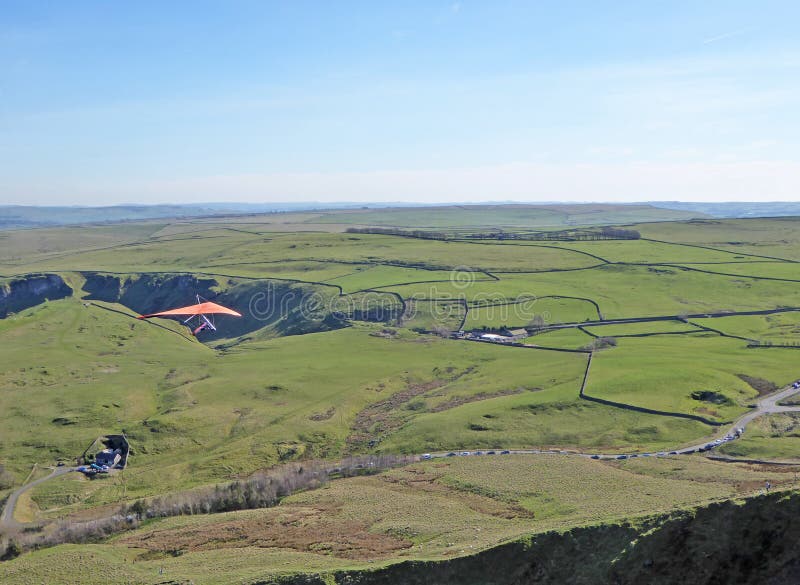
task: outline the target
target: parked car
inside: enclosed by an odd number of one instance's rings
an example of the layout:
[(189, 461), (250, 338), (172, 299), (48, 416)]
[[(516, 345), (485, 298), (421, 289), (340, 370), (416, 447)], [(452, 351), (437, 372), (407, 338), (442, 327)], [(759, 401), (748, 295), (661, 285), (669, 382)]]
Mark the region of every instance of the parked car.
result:
[(449, 452), (446, 456), (447, 457), (453, 457), (457, 455), (453, 452)]
[(596, 459), (594, 460), (600, 459), (600, 456), (596, 454), (595, 454), (591, 456), (591, 459)]
[(508, 450), (502, 450), (500, 454), (502, 455), (506, 455), (510, 454), (510, 451)]
[(494, 451), (489, 451), (485, 454), (490, 455), (494, 455), (497, 453)]
[(426, 460), (430, 460), (432, 457), (432, 455), (428, 453), (421, 455), (421, 459)]
[(628, 456), (626, 455), (620, 455), (615, 458), (618, 460), (623, 460), (628, 458)]
[(464, 451), (459, 454), (462, 456), (469, 456), (470, 454), (470, 452), (468, 451)]

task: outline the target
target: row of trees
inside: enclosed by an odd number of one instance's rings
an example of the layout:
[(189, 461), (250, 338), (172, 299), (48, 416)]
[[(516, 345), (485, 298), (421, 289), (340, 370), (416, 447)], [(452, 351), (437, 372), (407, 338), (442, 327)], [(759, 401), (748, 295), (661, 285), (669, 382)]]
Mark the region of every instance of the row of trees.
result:
[(450, 238), (450, 235), (444, 232), (440, 232), (420, 230), (405, 230), (397, 228), (366, 227), (362, 228), (352, 227), (346, 229), (346, 233), (373, 234), (398, 236), (434, 240), (446, 240)]
[(115, 533), (136, 528), (143, 520), (151, 518), (214, 513), (276, 506), (284, 497), (299, 491), (317, 488), (334, 478), (371, 474), (408, 464), (417, 459), (411, 456), (380, 455), (351, 457), (336, 463), (313, 461), (288, 464), (272, 470), (226, 484), (206, 487), (149, 499), (138, 500), (132, 504), (123, 505), (105, 517), (89, 521), (79, 522), (60, 520), (46, 532), (42, 527), (30, 527), (0, 542), (0, 560), (16, 557), (21, 551), (47, 547), (65, 543), (83, 543), (101, 540)]
[[(641, 238), (641, 233), (635, 230), (612, 227), (603, 227), (598, 229), (566, 230), (521, 233), (498, 231), (479, 232), (460, 236), (466, 239), (549, 241), (588, 241), (611, 240), (637, 240)], [(407, 230), (390, 227), (348, 227), (346, 233), (374, 234), (398, 236), (434, 240), (446, 240), (454, 238), (453, 234), (442, 232), (419, 230)]]
[(541, 241), (589, 241), (612, 240), (636, 240), (641, 238), (641, 234), (635, 230), (610, 227), (603, 227), (599, 229), (563, 230), (521, 233), (496, 231), (480, 232), (463, 236), (468, 239), (475, 239)]
[(601, 239), (619, 239), (636, 240), (641, 239), (641, 234), (637, 230), (633, 230), (606, 226), (600, 229)]

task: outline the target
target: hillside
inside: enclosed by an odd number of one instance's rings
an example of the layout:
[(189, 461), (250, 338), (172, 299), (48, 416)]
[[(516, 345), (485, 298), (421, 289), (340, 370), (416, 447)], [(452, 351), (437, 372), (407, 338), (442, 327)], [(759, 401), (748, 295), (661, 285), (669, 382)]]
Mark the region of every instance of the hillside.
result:
[(629, 205), (539, 205), (519, 204), (514, 206), (482, 205), (468, 205), (448, 207), (427, 206), (422, 213), (419, 207), (393, 207), (389, 204), (382, 205), (330, 204), (295, 204), (291, 203), (257, 204), (232, 203), (218, 204), (211, 203), (184, 205), (122, 205), (98, 207), (64, 206), (0, 206), (0, 230), (100, 223), (128, 222), (145, 220), (218, 217), (229, 219), (240, 216), (246, 220), (266, 213), (276, 217), (282, 223), (358, 224), (404, 226), (425, 226), (424, 218), (436, 217), (435, 226), (486, 225), (487, 211), (492, 223), (501, 226), (518, 226), (535, 227), (557, 225), (590, 225), (640, 221), (675, 220), (707, 216), (698, 210), (675, 210), (643, 204)]
[[(338, 479), (310, 494), (301, 513), (328, 519), (317, 535), (302, 534), (320, 569), (344, 570), (349, 554), (323, 544), (339, 539), (337, 510), (348, 509), (339, 484), (379, 500), (387, 481), (437, 494), (444, 511), (472, 492), (479, 517), (458, 519), (439, 536), (411, 529), (412, 507), (426, 505), (415, 494), (390, 524), (377, 520), (369, 507), (352, 508), (353, 548), (361, 547), (374, 534), (389, 548), (360, 560), (442, 559), (464, 526), (495, 526), (461, 552), (470, 554), (531, 533), (640, 516), (754, 493), (769, 476), (774, 486), (787, 483), (770, 468), (736, 468), (737, 479), (710, 491), (703, 466), (684, 473), (675, 457), (693, 461), (701, 455), (667, 457), (667, 451), (698, 447), (727, 434), (746, 418), (745, 436), (717, 448), (713, 454), (796, 463), (796, 404), (762, 406), (763, 401), (798, 378), (797, 351), (800, 346), (799, 221), (795, 219), (721, 220), (627, 223), (615, 231), (589, 227), (561, 229), (578, 215), (560, 217), (557, 231), (539, 228), (534, 213), (517, 209), (445, 210), (424, 213), (419, 210), (362, 210), (298, 216), (284, 224), (289, 214), (5, 231), (0, 238), (0, 460), (3, 470), (0, 499), (59, 461), (70, 465), (98, 435), (125, 433), (132, 451), (125, 473), (91, 481), (73, 473), (45, 482), (21, 497), (14, 512), (17, 522), (42, 523), (44, 533), (56, 529), (53, 520), (101, 517), (118, 505), (245, 478), (255, 473), (313, 459), (334, 462), (351, 455), (493, 452), (494, 456), (445, 458), (426, 464), (416, 484), (398, 471), (356, 481)], [(559, 461), (546, 474), (584, 469), (566, 483), (602, 470), (607, 483), (558, 503), (559, 484), (532, 491), (514, 483), (522, 468), (536, 469), (540, 451), (598, 454), (603, 460), (549, 453)], [(136, 320), (135, 316), (194, 302), (197, 294), (242, 312), (243, 318), (218, 317), (218, 330), (194, 337), (175, 319)], [(618, 478), (605, 475), (620, 455), (650, 457), (661, 472), (639, 473), (646, 499), (623, 497), (607, 507), (598, 494), (625, 493)], [(57, 547), (45, 555), (102, 549), (116, 567), (141, 547), (135, 532), (112, 544)], [(296, 571), (304, 565), (303, 550), (267, 539), (257, 544)], [(345, 232), (367, 218), (372, 225), (409, 226), (420, 234)], [(430, 478), (443, 465), (469, 466), (470, 478)], [(184, 519), (167, 519), (158, 525), (175, 531), (171, 543), (185, 538)], [(479, 339), (487, 331), (501, 336), (520, 328), (527, 330), (512, 343)], [(530, 451), (510, 466), (498, 463), (501, 450)], [(252, 552), (252, 580), (266, 557)], [(501, 484), (471, 488), (483, 475)], [(198, 522), (219, 523), (223, 517), (211, 513)], [(578, 507), (596, 511), (587, 516), (573, 513)], [(503, 213), (509, 227), (497, 232)], [(682, 483), (658, 483), (659, 475)], [(496, 525), (486, 515), (511, 521)], [(596, 208), (598, 221), (611, 211)]]

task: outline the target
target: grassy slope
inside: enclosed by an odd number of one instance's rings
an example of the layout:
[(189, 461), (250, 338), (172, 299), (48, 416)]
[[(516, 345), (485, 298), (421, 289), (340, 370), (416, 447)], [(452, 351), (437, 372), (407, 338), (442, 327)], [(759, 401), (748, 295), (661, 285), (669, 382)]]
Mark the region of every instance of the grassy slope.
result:
[[(409, 303), (406, 327), (458, 326), (463, 316), (462, 296), (472, 303), (465, 326), (523, 325), (535, 314), (552, 323), (597, 318), (594, 306), (586, 300), (545, 298), (505, 307), (480, 307), (526, 295), (564, 295), (597, 299), (606, 318), (728, 309), (748, 309), (800, 304), (796, 287), (791, 283), (751, 281), (661, 267), (611, 265), (587, 270), (533, 274), (498, 273), (500, 281), (473, 272), (451, 283), (449, 271), (399, 267), (384, 263), (422, 263), (429, 266), (455, 267), (467, 258), (474, 269), (512, 268), (516, 269), (571, 268), (595, 264), (597, 260), (583, 254), (534, 245), (487, 245), (348, 234), (268, 234), (215, 221), (166, 227), (153, 223), (94, 228), (38, 231), (44, 239), (37, 247), (30, 231), (4, 233), (15, 242), (4, 261), (15, 271), (72, 267), (124, 270), (198, 270), (337, 283), (347, 291), (434, 279), (440, 282), (389, 287), (407, 297), (425, 296), (446, 299), (439, 303)], [(122, 318), (65, 301), (57, 316), (50, 307), (27, 323), (20, 317), (0, 323), (0, 333), (6, 337), (5, 358), (20, 367), (3, 372), (9, 404), (15, 388), (36, 388), (51, 406), (10, 405), (16, 416), (7, 433), (13, 437), (29, 428), (48, 428), (47, 438), (21, 448), (15, 466), (21, 469), (43, 444), (55, 454), (74, 454), (77, 444), (66, 439), (71, 431), (90, 436), (111, 425), (141, 425), (145, 450), (157, 431), (168, 433), (170, 448), (205, 453), (205, 464), (189, 456), (166, 479), (198, 466), (200, 478), (217, 476), (217, 465), (227, 473), (240, 467), (238, 445), (249, 445), (249, 430), (265, 409), (281, 420), (288, 416), (298, 431), (284, 441), (322, 452), (339, 449), (356, 412), (369, 402), (363, 398), (338, 406), (339, 424), (296, 424), (305, 417), (285, 414), (310, 399), (324, 413), (330, 406), (313, 394), (293, 395), (281, 405), (254, 399), (220, 411), (207, 388), (236, 377), (237, 386), (260, 387), (252, 378), (265, 375), (263, 356), (279, 352), (320, 355), (320, 365), (340, 359), (339, 345), (370, 354), (390, 342), (392, 360), (378, 356), (374, 370), (359, 363), (357, 380), (398, 376), (396, 365), (404, 361), (405, 347), (419, 347), (419, 342), (377, 340), (364, 331), (340, 332), (321, 337), (331, 356), (316, 353), (315, 336), (263, 346), (254, 345), (240, 355), (220, 358), (167, 332), (147, 330), (149, 335), (166, 335), (169, 342), (147, 341)], [(724, 384), (732, 372), (708, 373), (702, 360), (686, 358), (698, 347), (696, 339), (674, 337), (663, 341), (637, 340), (602, 355), (591, 387), (655, 407), (694, 408), (683, 385)], [(645, 241), (562, 244), (619, 261), (721, 261), (730, 254)], [(445, 445), (447, 441), (465, 442), (490, 435), (468, 432), (473, 404), (442, 412), (416, 413), (447, 430), (440, 439), (427, 444)], [(550, 430), (549, 437), (518, 422), (519, 396), (498, 396), (492, 402), (507, 403), (515, 423), (493, 434), (494, 441), (505, 434), (519, 444), (545, 443), (560, 433)], [(752, 365), (748, 374), (782, 380), (782, 353), (759, 357), (738, 351), (732, 354)], [(511, 354), (508, 361), (521, 367), (520, 379), (533, 375), (525, 386), (558, 387), (563, 381), (535, 382), (541, 354)], [(489, 395), (518, 386), (512, 367), (492, 382), (470, 381), (472, 393)], [(266, 429), (257, 445), (248, 447), (258, 460), (270, 462), (284, 446), (279, 439)], [(675, 329), (666, 324), (594, 328), (596, 335)], [(441, 352), (425, 350), (430, 368), (465, 350), (461, 344), (440, 345)], [(391, 445), (408, 449), (419, 447), (404, 428)], [(688, 379), (667, 367), (673, 358), (693, 369)], [(576, 369), (566, 374), (573, 379), (557, 400), (574, 400)], [(35, 335), (49, 336), (29, 349), (15, 346), (13, 339), (36, 339)], [(305, 359), (280, 356), (281, 364), (304, 371)], [(707, 225), (677, 224), (676, 233), (680, 236)], [(275, 374), (277, 386), (294, 380), (290, 374)], [(135, 380), (147, 381), (148, 392), (137, 390), (133, 400)], [(52, 371), (45, 375), (29, 364), (47, 363)], [(196, 394), (206, 392), (209, 403), (194, 404)], [(74, 424), (51, 429), (55, 417)], [(213, 416), (219, 425), (204, 428), (204, 417)], [(729, 347), (717, 341), (706, 341), (702, 348)], [(173, 431), (179, 436), (192, 436), (197, 444), (169, 436)], [(223, 442), (210, 439), (221, 431), (228, 435)], [(575, 348), (582, 334), (564, 342)], [(556, 444), (576, 438), (567, 432)], [(760, 238), (768, 223), (758, 222)], [(506, 351), (481, 347), (476, 352)], [(86, 252), (87, 247), (115, 248)], [(639, 386), (663, 388), (655, 393)], [(170, 363), (181, 366), (169, 375)], [(593, 444), (582, 437), (575, 444)], [(135, 367), (150, 361), (155, 367)]]
[(327, 213), (322, 218), (310, 220), (317, 223), (333, 223), (388, 226), (445, 228), (500, 226), (505, 227), (533, 227), (590, 225), (641, 221), (686, 219), (699, 214), (662, 209), (644, 205), (634, 205), (626, 206), (594, 204), (590, 205), (561, 205), (539, 206), (522, 205), (506, 206), (470, 206), (421, 208), (401, 208), (370, 210), (355, 210)]
[(735, 316), (693, 320), (695, 323), (718, 330), (730, 335), (735, 335), (778, 344), (787, 343), (791, 344), (800, 342), (800, 312), (793, 312), (762, 316)]
[(761, 459), (777, 458), (791, 460), (800, 457), (800, 417), (794, 413), (785, 413), (783, 414), (773, 414), (756, 419), (748, 428), (746, 434), (741, 440), (731, 444), (726, 444), (720, 449), (721, 453), (734, 457)]
[(587, 331), (597, 336), (606, 337), (610, 337), (636, 335), (647, 335), (663, 333), (667, 333), (698, 332), (700, 329), (680, 320), (672, 320), (668, 321), (660, 321), (636, 323), (613, 324), (607, 325), (591, 325), (586, 327)]
[[(448, 400), (467, 400), (471, 395), (568, 384), (574, 396), (582, 366), (573, 356), (549, 353), (526, 356), (524, 361), (504, 348), (454, 342), (404, 333), (392, 339), (370, 336), (371, 328), (356, 328), (249, 344), (237, 351), (221, 354), (170, 332), (72, 299), (47, 304), (2, 322), (0, 355), (4, 364), (0, 408), (3, 429), (0, 456), (18, 476), (32, 462), (77, 455), (98, 434), (124, 428), (137, 452), (126, 478), (127, 494), (148, 493), (227, 477), (269, 465), (290, 449), (331, 456), (341, 453), (357, 412), (402, 390), (429, 401), (432, 408)], [(119, 497), (120, 486), (114, 485), (94, 495), (94, 502)], [(430, 446), (421, 438), (406, 446), (416, 453)], [(400, 411), (411, 418), (423, 415), (426, 408)]]
[[(790, 349), (759, 350), (746, 348), (744, 342), (706, 334), (688, 336), (662, 336), (634, 339), (619, 339), (618, 347), (599, 352), (594, 359), (587, 392), (591, 395), (636, 405), (663, 410), (698, 414), (726, 421), (744, 413), (746, 406), (756, 397), (756, 391), (738, 378), (737, 374), (764, 378), (781, 386), (790, 382), (797, 373), (795, 353)], [(695, 391), (708, 391), (715, 392), (730, 399), (727, 404), (716, 404), (693, 400), (689, 395)]]
[(465, 290), (442, 283), (434, 285), (408, 285), (388, 288), (404, 297), (465, 299), (503, 298), (514, 299), (521, 296), (541, 297), (555, 295), (593, 298), (600, 306), (605, 319), (632, 317), (689, 314), (713, 311), (771, 309), (783, 306), (800, 306), (800, 289), (795, 283), (746, 280), (731, 277), (686, 271), (672, 267), (655, 267), (611, 265), (589, 270), (532, 274), (499, 274), (501, 280), (492, 282), (476, 282)]
[(593, 340), (591, 336), (576, 328), (569, 328), (567, 329), (560, 329), (542, 332), (525, 339), (525, 344), (554, 348), (578, 349), (585, 346)]
[(675, 242), (681, 242), (714, 247), (740, 254), (754, 254), (800, 261), (800, 218), (789, 218), (718, 220), (706, 220), (681, 224), (665, 223), (655, 223), (636, 226), (644, 237)]
[[(589, 302), (585, 300), (564, 298), (534, 298), (517, 303), (485, 306), (470, 306), (464, 329), (487, 327), (492, 328), (499, 328), (505, 325), (512, 327), (521, 327), (530, 323), (536, 316), (540, 316), (545, 323), (569, 323), (597, 319), (597, 313), (595, 307)], [(492, 301), (491, 297), (487, 299), (488, 303)], [(498, 300), (505, 300), (501, 295)]]
[[(427, 462), (377, 476), (334, 481), (327, 487), (289, 497), (278, 508), (161, 520), (101, 545), (63, 546), (26, 555), (13, 562), (0, 564), (0, 574), (4, 583), (26, 585), (56, 579), (102, 584), (112, 577), (118, 582), (156, 583), (168, 578), (206, 584), (248, 582), (291, 571), (313, 572), (348, 567), (373, 567), (404, 558), (440, 559), (464, 555), (528, 534), (664, 511), (757, 491), (766, 479), (778, 487), (790, 487), (794, 481), (794, 469), (770, 469), (687, 458), (610, 463), (560, 456), (539, 457), (494, 457)], [(176, 557), (163, 551), (182, 551)]]
[[(576, 399), (586, 356), (436, 339), (408, 332), (380, 333), (381, 327), (362, 325), (343, 330), (239, 345), (235, 351), (220, 353), (177, 335), (184, 329), (162, 322), (166, 330), (69, 299), (45, 304), (0, 322), (0, 459), (22, 480), (33, 462), (73, 456), (100, 433), (124, 427), (136, 450), (126, 477), (91, 483), (73, 475), (35, 490), (24, 506), (27, 514), (55, 515), (94, 505), (228, 478), (304, 453), (330, 457), (365, 444), (348, 442), (357, 433), (380, 440), (375, 448), (383, 452), (495, 447), (579, 447), (587, 450), (660, 449), (706, 436), (710, 429), (698, 423), (629, 412)], [(707, 274), (668, 267), (610, 265), (589, 269), (600, 261), (578, 250), (617, 262), (703, 262), (703, 269), (792, 276), (792, 265), (739, 256), (740, 249), (789, 258), (800, 241), (800, 224), (788, 220), (636, 225), (645, 235), (730, 249), (732, 253), (643, 241), (564, 244), (561, 250), (535, 245), (447, 243), (381, 236), (320, 233), (280, 234), (272, 217), (265, 221), (193, 222), (1, 233), (0, 275), (47, 269), (62, 273), (78, 288), (81, 277), (65, 270), (81, 268), (126, 272), (187, 270), (254, 277), (271, 276), (340, 284), (346, 291), (388, 286), (406, 297), (443, 298), (441, 303), (417, 303), (421, 311), (404, 325), (430, 327), (443, 320), (456, 325), (463, 316), (461, 297), (475, 304), (500, 302), (524, 295), (563, 295), (595, 299), (606, 318), (800, 305), (796, 284)], [(432, 512), (425, 507), (440, 492), (408, 493), (430, 483), (426, 467), (421, 480), (374, 478), (338, 483), (328, 489), (361, 495), (363, 507), (348, 502), (334, 509), (367, 530), (411, 540), (416, 548), (433, 539), (475, 537), (474, 525), (501, 526), (477, 546), (532, 529), (523, 511), (534, 511), (541, 527), (635, 513), (660, 505), (667, 493), (681, 506), (724, 477), (726, 486), (708, 497), (724, 497), (757, 480), (746, 474), (731, 480), (720, 466), (710, 472), (672, 467), (620, 468), (638, 491), (632, 496), (602, 468), (570, 467), (567, 473), (526, 458), (524, 466), (471, 470), (461, 462), (431, 484), (448, 488)], [(621, 339), (618, 347), (598, 353), (589, 380), (588, 393), (644, 406), (730, 418), (741, 411), (756, 393), (735, 375), (746, 374), (783, 384), (797, 376), (793, 350), (746, 350), (744, 342), (703, 334)], [(223, 580), (233, 571), (247, 579), (263, 573), (264, 563), (289, 570), (357, 566), (363, 561), (333, 557), (325, 551), (236, 548), (126, 564), (138, 552), (116, 546), (65, 547), (24, 558), (69, 564), (79, 554), (96, 554), (89, 564), (107, 558), (119, 576), (147, 582), (162, 563), (197, 582)], [(697, 321), (731, 333), (777, 340), (796, 337), (795, 315), (732, 317)], [(789, 421), (773, 417), (735, 446), (750, 455), (792, 455), (795, 448)], [(399, 485), (394, 515), (410, 522), (412, 508), (438, 520), (453, 518), (447, 533), (412, 533), (374, 518), (386, 485)], [(550, 322), (596, 319), (596, 311), (589, 301), (539, 298), (531, 307)], [(590, 339), (579, 331), (559, 331), (533, 337), (530, 343), (576, 348)], [(593, 327), (598, 335), (674, 330), (678, 323)], [(472, 307), (469, 318), (477, 325), (517, 324), (482, 307)], [(693, 390), (714, 390), (732, 399), (729, 405), (701, 404), (687, 396)], [(572, 470), (583, 480), (598, 474), (609, 484), (589, 484), (594, 491), (581, 495), (564, 488), (577, 483)], [(456, 512), (464, 498), (483, 498), (475, 516), (465, 522)], [(297, 504), (319, 512), (320, 491), (296, 497)], [(472, 269), (489, 270), (500, 279), (462, 270), (452, 283), (450, 270), (466, 263)], [(24, 560), (13, 579), (40, 578)], [(625, 502), (605, 502), (597, 493), (625, 496)], [(415, 554), (446, 554), (434, 547), (410, 549)], [(667, 477), (691, 483), (645, 483)], [(274, 523), (276, 511), (262, 511), (264, 521)], [(327, 533), (312, 523), (322, 545)], [(521, 275), (516, 271), (570, 270)], [(554, 484), (529, 486), (552, 476)], [(432, 285), (400, 284), (441, 279)], [(206, 576), (208, 565), (220, 572)]]

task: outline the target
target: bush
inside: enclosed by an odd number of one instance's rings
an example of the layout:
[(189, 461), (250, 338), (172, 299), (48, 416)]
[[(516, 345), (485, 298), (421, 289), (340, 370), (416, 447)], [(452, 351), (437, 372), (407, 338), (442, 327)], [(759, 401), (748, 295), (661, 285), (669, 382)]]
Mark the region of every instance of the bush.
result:
[(21, 554), (22, 550), (20, 546), (17, 541), (12, 539), (9, 543), (4, 546), (4, 550), (0, 549), (3, 552), (0, 555), (0, 561), (6, 561), (11, 560), (17, 557)]
[(608, 348), (612, 348), (617, 346), (617, 342), (616, 338), (612, 337), (600, 337), (593, 340), (588, 344), (582, 347), (582, 349), (592, 351), (600, 350)]

